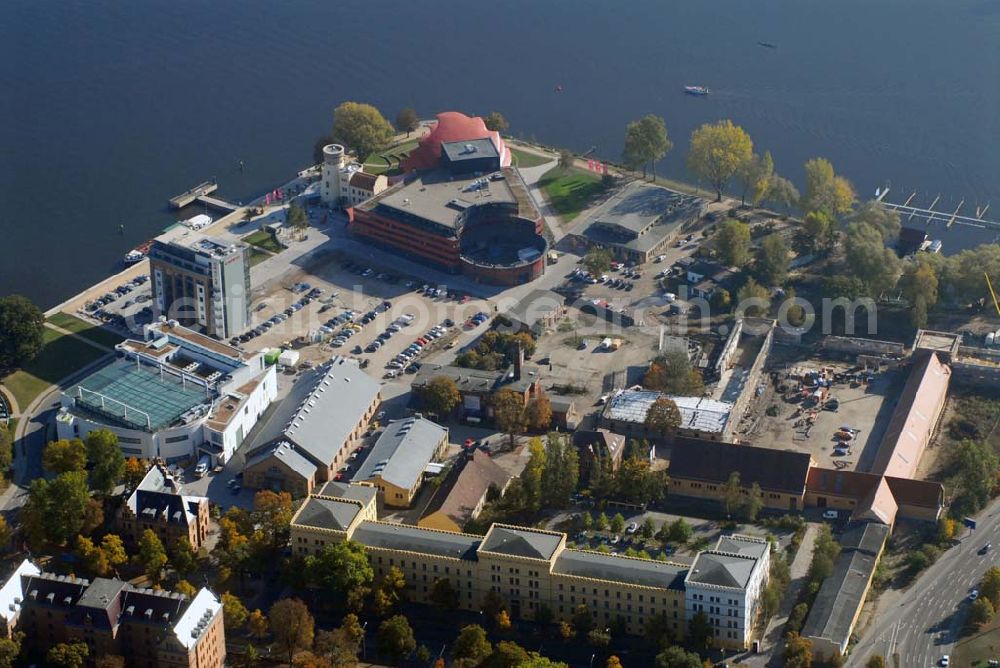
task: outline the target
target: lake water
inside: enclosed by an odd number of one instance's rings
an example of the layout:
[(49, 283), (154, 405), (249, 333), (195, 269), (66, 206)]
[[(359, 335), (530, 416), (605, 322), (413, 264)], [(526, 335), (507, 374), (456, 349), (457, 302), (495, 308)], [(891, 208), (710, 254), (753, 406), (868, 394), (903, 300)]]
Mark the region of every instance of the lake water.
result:
[[(772, 150), (778, 171), (801, 183), (801, 164), (811, 156), (826, 155), (865, 197), (889, 180), (896, 195), (916, 191), (925, 204), (941, 193), (941, 210), (965, 198), (966, 212), (989, 202), (1000, 220), (1000, 4), (994, 0), (755, 0), (510, 1), (501, 3), (332, 0), (162, 0), (72, 2), (42, 1), (7, 3), (0, 29), (0, 230), (4, 251), (0, 259), (0, 294), (20, 292), (49, 307), (113, 270), (125, 251), (159, 232), (171, 219), (165, 199), (213, 176), (221, 182), (220, 195), (241, 201), (264, 192), (310, 163), (313, 140), (328, 130), (332, 109), (343, 100), (371, 101), (391, 119), (402, 106), (414, 106), (425, 118), (447, 108), (482, 114), (499, 109), (518, 135), (615, 158), (620, 154), (624, 124), (648, 112), (663, 115), (676, 146), (658, 171), (686, 179), (683, 157), (691, 130), (704, 122), (729, 117), (749, 130), (757, 148)], [(945, 251), (995, 238), (997, 234), (965, 230), (946, 236)], [(714, 91), (707, 99), (682, 95), (685, 84), (707, 85)]]

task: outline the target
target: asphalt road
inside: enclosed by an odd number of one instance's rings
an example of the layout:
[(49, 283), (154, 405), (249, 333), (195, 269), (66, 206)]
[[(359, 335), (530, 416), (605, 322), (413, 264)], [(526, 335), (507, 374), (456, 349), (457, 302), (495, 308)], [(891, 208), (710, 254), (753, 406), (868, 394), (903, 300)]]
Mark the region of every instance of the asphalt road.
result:
[[(918, 667), (938, 665), (942, 656), (951, 653), (957, 640), (969, 606), (968, 594), (977, 585), (986, 569), (1000, 562), (1000, 499), (989, 505), (977, 518), (978, 528), (970, 534), (967, 530), (960, 543), (943, 554), (939, 560), (924, 572), (891, 609), (879, 611), (879, 618), (852, 651), (849, 666), (862, 665), (871, 654), (882, 654), (888, 661), (895, 652), (899, 655), (899, 666)], [(996, 544), (987, 554), (980, 554), (979, 550), (988, 542)]]

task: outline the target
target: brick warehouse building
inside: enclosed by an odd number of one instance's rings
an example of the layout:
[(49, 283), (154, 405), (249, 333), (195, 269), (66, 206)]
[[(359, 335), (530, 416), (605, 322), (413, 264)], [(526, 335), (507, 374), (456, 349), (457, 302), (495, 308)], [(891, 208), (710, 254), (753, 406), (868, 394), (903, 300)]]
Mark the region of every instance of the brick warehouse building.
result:
[(488, 137), (440, 142), (438, 162), (423, 160), (420, 165), (430, 164), (431, 168), (410, 175), (401, 183), (357, 206), (348, 209), (349, 232), (379, 246), (455, 274), (463, 274), (479, 282), (497, 285), (516, 285), (535, 280), (544, 272), (548, 243), (544, 235), (544, 220), (517, 169), (507, 166), (510, 157), (501, 139)]

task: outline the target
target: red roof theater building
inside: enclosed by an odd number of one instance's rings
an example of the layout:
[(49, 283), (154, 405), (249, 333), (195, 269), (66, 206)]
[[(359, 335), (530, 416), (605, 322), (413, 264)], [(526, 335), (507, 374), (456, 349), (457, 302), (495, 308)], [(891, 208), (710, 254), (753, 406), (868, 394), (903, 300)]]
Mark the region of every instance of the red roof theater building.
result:
[(499, 134), (485, 130), (481, 119), (451, 112), (439, 115), (438, 125), (421, 143), (403, 166), (416, 170), (401, 183), (349, 210), (349, 230), (353, 234), (377, 245), (452, 273), (467, 275), (478, 282), (499, 285), (517, 285), (534, 280), (544, 272), (547, 241), (543, 235), (544, 221), (518, 171), (510, 165), (510, 154)]

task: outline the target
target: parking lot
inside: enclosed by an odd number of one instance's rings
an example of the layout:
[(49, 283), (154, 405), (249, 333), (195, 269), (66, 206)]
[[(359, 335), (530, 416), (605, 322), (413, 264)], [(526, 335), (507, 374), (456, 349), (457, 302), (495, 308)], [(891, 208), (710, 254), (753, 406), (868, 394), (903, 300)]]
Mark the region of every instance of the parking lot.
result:
[(152, 321), (151, 290), (148, 274), (140, 274), (128, 280), (124, 279), (106, 292), (84, 303), (78, 314), (95, 322), (105, 324), (123, 332), (129, 331), (140, 332), (142, 325)]

